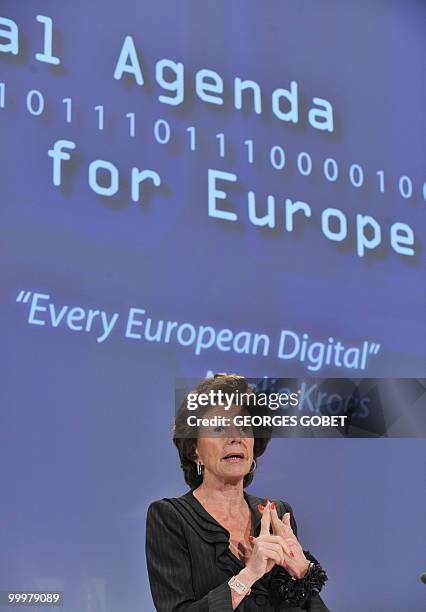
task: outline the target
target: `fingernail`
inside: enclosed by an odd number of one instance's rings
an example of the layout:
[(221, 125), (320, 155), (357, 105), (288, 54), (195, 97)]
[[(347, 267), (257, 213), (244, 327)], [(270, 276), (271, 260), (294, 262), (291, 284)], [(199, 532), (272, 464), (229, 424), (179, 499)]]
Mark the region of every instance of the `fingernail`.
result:
[(295, 556), (293, 551), (290, 551), (290, 555), (293, 559)]
[(275, 509), (276, 505), (275, 506), (275, 502), (272, 502), (270, 507), (272, 510)]
[(248, 541), (253, 541), (254, 539), (254, 537), (250, 535), (248, 539), (250, 540)]
[(267, 505), (271, 503), (269, 499), (267, 499), (266, 502)]
[(263, 505), (259, 504), (258, 507), (259, 511), (263, 512), (265, 509), (265, 507)]
[(286, 560), (284, 558), (283, 563), (284, 568), (287, 564)]

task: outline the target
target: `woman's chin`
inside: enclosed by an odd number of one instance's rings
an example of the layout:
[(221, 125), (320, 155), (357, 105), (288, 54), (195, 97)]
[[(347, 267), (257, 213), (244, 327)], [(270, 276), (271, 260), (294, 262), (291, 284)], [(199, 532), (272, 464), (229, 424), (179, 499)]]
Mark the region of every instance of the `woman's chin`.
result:
[(223, 475), (227, 477), (239, 479), (243, 478), (246, 474), (247, 472), (246, 468), (242, 465), (228, 465), (230, 466), (226, 466), (226, 468), (221, 470)]

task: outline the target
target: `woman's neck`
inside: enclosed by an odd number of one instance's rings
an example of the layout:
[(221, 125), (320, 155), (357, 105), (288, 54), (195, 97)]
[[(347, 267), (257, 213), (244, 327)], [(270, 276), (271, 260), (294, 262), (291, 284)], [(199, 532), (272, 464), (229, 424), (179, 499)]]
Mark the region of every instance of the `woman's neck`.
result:
[(243, 484), (242, 480), (235, 484), (219, 483), (211, 483), (204, 481), (198, 488), (193, 491), (194, 496), (204, 505), (212, 509), (217, 509), (230, 516), (240, 513), (242, 508), (246, 507), (246, 503), (243, 492)]

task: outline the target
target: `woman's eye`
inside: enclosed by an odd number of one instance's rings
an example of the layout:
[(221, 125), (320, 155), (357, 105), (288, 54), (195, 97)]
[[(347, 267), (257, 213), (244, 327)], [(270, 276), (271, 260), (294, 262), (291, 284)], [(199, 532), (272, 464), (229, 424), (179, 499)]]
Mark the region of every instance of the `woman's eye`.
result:
[(247, 425), (242, 425), (240, 428), (241, 430), (245, 432), (249, 432), (251, 430), (251, 426)]
[(220, 432), (222, 431), (222, 427), (221, 426), (217, 426), (214, 428), (214, 432)]

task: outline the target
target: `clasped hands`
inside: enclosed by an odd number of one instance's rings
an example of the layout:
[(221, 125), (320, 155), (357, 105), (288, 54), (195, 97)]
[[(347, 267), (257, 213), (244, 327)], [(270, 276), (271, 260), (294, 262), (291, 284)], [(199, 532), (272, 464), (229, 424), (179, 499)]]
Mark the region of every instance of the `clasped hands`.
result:
[[(245, 569), (257, 580), (272, 569), (275, 564), (280, 565), (295, 579), (303, 578), (309, 569), (310, 563), (305, 556), (303, 550), (292, 529), (290, 522), (290, 513), (285, 513), (281, 521), (278, 517), (275, 504), (268, 501), (266, 506), (258, 506), (262, 513), (260, 533), (258, 537), (250, 536), (252, 548), (251, 554)], [(269, 532), (272, 526), (272, 534)]]

